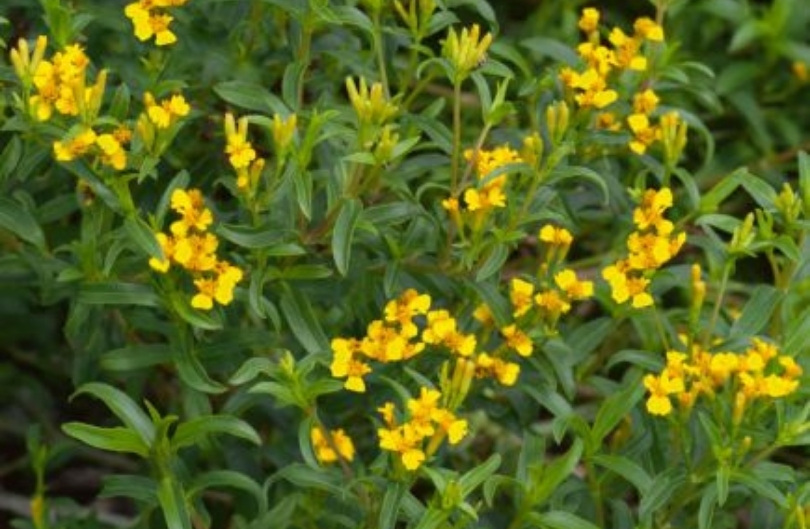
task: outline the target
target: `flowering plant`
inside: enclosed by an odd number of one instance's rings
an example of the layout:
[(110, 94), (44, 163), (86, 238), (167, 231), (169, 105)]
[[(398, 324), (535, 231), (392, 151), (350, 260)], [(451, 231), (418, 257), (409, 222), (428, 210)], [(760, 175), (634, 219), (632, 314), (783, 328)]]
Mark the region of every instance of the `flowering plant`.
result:
[[(15, 514), (18, 527), (211, 527), (524, 528), (807, 527), (810, 509), (806, 445), (810, 444), (808, 258), (810, 167), (801, 101), (810, 57), (797, 24), (810, 19), (795, 2), (776, 0), (742, 11), (743, 0), (687, 6), (682, 0), (655, 0), (635, 11), (578, 2), (542, 3), (524, 21), (485, 0), (254, 0), (138, 0), (121, 5), (104, 1), (16, 0), (3, 25), (0, 150), (0, 239), (8, 356), (6, 418), (16, 462), (0, 471), (0, 483), (24, 504)], [(59, 485), (69, 476), (93, 468), (87, 491)], [(732, 32), (729, 61), (716, 52)]]

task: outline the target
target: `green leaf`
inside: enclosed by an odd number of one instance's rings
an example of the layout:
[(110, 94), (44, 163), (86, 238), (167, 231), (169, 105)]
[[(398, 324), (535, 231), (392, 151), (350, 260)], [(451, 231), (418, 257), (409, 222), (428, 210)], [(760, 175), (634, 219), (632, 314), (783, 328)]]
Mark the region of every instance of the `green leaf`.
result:
[(768, 498), (781, 508), (788, 509), (788, 501), (786, 497), (775, 485), (764, 479), (758, 474), (756, 470), (745, 470), (737, 469), (730, 472), (730, 481), (741, 484), (755, 492), (757, 497)]
[(86, 444), (99, 449), (116, 452), (133, 453), (145, 458), (149, 457), (149, 449), (137, 433), (127, 428), (121, 427), (103, 428), (79, 422), (70, 422), (62, 425), (62, 430), (68, 435)]
[(104, 475), (102, 478), (102, 488), (98, 495), (100, 498), (104, 498), (122, 496), (131, 498), (148, 506), (154, 505), (158, 503), (157, 490), (157, 483), (152, 479), (144, 476), (136, 475)]
[(744, 167), (725, 176), (709, 191), (702, 196), (700, 202), (699, 211), (705, 213), (714, 213), (718, 210), (721, 203), (739, 187), (740, 182), (737, 176), (739, 172), (747, 171)]
[(569, 66), (573, 66), (577, 65), (580, 59), (575, 50), (566, 44), (558, 40), (544, 37), (533, 37), (521, 41), (520, 45), (542, 56), (548, 57), (559, 63), (563, 63)]
[(531, 490), (532, 504), (539, 505), (547, 501), (558, 488), (573, 472), (580, 460), (582, 455), (584, 446), (581, 439), (576, 438), (570, 449), (562, 456), (555, 459), (541, 471), (538, 481)]
[(766, 210), (774, 210), (777, 197), (777, 193), (767, 182), (746, 170), (735, 172), (742, 186), (757, 203), (762, 208)]
[(272, 381), (264, 381), (256, 384), (248, 390), (251, 393), (263, 393), (271, 395), (278, 400), (280, 405), (286, 405), (300, 407), (305, 407), (306, 403), (301, 401), (293, 392), (290, 388), (278, 382)]
[(261, 374), (273, 374), (276, 370), (276, 363), (269, 358), (263, 357), (255, 357), (247, 360), (240, 366), (236, 373), (233, 374), (228, 381), (229, 384), (234, 386), (243, 385), (253, 380)]
[(87, 394), (96, 398), (102, 402), (131, 430), (137, 433), (146, 446), (151, 447), (155, 437), (155, 429), (150, 419), (128, 395), (114, 387), (103, 383), (92, 382), (80, 386), (71, 397), (72, 399), (79, 395)]
[(487, 253), (486, 259), (481, 264), (476, 273), (475, 282), (482, 282), (491, 277), (502, 269), (503, 265), (508, 257), (509, 253), (508, 246), (503, 243), (496, 243)]
[(354, 494), (345, 486), (337, 473), (324, 471), (325, 469), (315, 469), (301, 463), (293, 463), (281, 469), (277, 473), (270, 477), (265, 485), (265, 489), (274, 482), (283, 479), (301, 488), (312, 488), (325, 491), (345, 500), (354, 499)]
[(223, 223), (218, 225), (215, 231), (217, 235), (239, 246), (249, 249), (261, 249), (276, 246), (283, 242), (290, 235), (279, 230), (278, 226), (270, 225), (256, 227), (240, 225), (226, 224)]
[(130, 216), (124, 220), (124, 228), (133, 243), (147, 256), (162, 260), (164, 257), (162, 249), (156, 238), (153, 230), (141, 219), (135, 216)]
[(133, 305), (151, 307), (158, 307), (160, 302), (158, 297), (148, 285), (117, 282), (99, 282), (97, 283), (86, 283), (81, 286), (77, 298), (77, 302), (92, 305)]
[(196, 328), (206, 330), (220, 330), (223, 326), (221, 322), (210, 313), (195, 309), (191, 306), (189, 297), (181, 292), (176, 292), (171, 298), (172, 307), (176, 314), (180, 316), (187, 323)]
[(707, 487), (703, 489), (701, 500), (698, 512), (698, 529), (710, 529), (712, 526), (712, 522), (714, 515), (715, 507), (717, 503), (717, 488), (715, 483), (710, 483)]
[(116, 349), (103, 354), (100, 359), (100, 366), (104, 369), (111, 371), (131, 371), (150, 367), (170, 361), (173, 356), (171, 348), (164, 344), (138, 344)]
[(190, 485), (187, 493), (189, 497), (193, 498), (200, 494), (205, 490), (225, 487), (240, 490), (248, 493), (255, 499), (257, 506), (257, 517), (268, 510), (267, 498), (261, 486), (248, 476), (242, 473), (230, 470), (213, 470), (197, 476)]
[(717, 502), (718, 506), (722, 507), (728, 499), (731, 474), (731, 469), (727, 462), (722, 462), (719, 466), (716, 471)]
[(445, 523), (449, 517), (451, 512), (437, 507), (431, 506), (424, 513), (415, 527), (415, 529), (437, 529), (446, 527)]
[(607, 435), (612, 431), (622, 418), (628, 415), (632, 408), (637, 404), (644, 394), (645, 390), (644, 386), (637, 380), (629, 380), (624, 384), (627, 386), (624, 390), (615, 392), (604, 400), (596, 416), (592, 429), (592, 439), (595, 446), (599, 446)]
[(208, 393), (215, 394), (224, 392), (226, 390), (225, 386), (211, 378), (200, 361), (196, 352), (192, 348), (188, 348), (180, 353), (174, 359), (181, 380), (190, 387), (203, 393)]
[(604, 467), (630, 482), (639, 492), (643, 492), (649, 489), (652, 484), (652, 479), (642, 467), (633, 461), (624, 456), (603, 454), (598, 454), (591, 459), (597, 465)]
[(733, 324), (730, 331), (730, 337), (746, 337), (756, 335), (767, 326), (775, 310), (784, 295), (777, 289), (768, 285), (758, 285), (754, 289), (740, 316)]
[(651, 520), (652, 516), (660, 510), (674, 493), (679, 489), (684, 480), (683, 474), (675, 469), (671, 469), (660, 474), (654, 477), (652, 485), (647, 490), (642, 492), (642, 496), (639, 505), (639, 517), (642, 523)]
[(603, 205), (609, 204), (609, 194), (605, 178), (595, 171), (586, 167), (578, 166), (569, 166), (561, 167), (557, 166), (551, 173), (545, 184), (551, 186), (568, 179), (580, 179), (593, 184), (598, 188), (601, 193), (603, 200)]
[(244, 81), (235, 80), (218, 83), (214, 88), (214, 92), (227, 102), (245, 109), (259, 112), (265, 114), (277, 114), (286, 116), (290, 113), (290, 109), (282, 102), (282, 100), (260, 85)]
[(462, 497), (465, 498), (470, 494), (487, 479), (497, 471), (501, 464), (501, 456), (496, 453), (489, 457), (486, 461), (477, 465), (471, 470), (464, 474), (459, 480), (459, 484), (462, 490)]
[(350, 262), (353, 237), (357, 222), (362, 210), (362, 205), (358, 199), (350, 199), (343, 202), (341, 209), (335, 224), (332, 236), (332, 250), (335, 263), (339, 273), (343, 276), (347, 274)]
[(235, 417), (224, 415), (209, 415), (197, 417), (181, 424), (177, 428), (171, 440), (172, 449), (176, 450), (199, 443), (205, 437), (212, 434), (227, 434), (247, 440), (257, 445), (261, 445), (261, 439), (252, 426), (242, 420)]
[(41, 250), (46, 250), (46, 243), (44, 233), (35, 219), (21, 204), (9, 198), (4, 197), (0, 197), (0, 228), (4, 228), (23, 240), (32, 244)]
[(401, 502), (407, 489), (405, 483), (397, 482), (393, 486), (389, 485), (384, 496), (380, 510), (380, 514), (377, 526), (378, 529), (395, 529)]
[(160, 505), (164, 515), (164, 519), (166, 523), (167, 529), (193, 529), (186, 504), (185, 495), (181, 485), (173, 476), (165, 476), (159, 480), (157, 495)]
[(281, 297), (280, 304), (281, 311), (296, 338), (306, 351), (312, 354), (330, 351), (329, 341), (314, 314), (310, 304), (301, 291), (287, 288)]
[(0, 155), (0, 182), (4, 181), (12, 176), (23, 155), (22, 142), (19, 135), (13, 135), (8, 142)]
[(563, 511), (552, 511), (544, 513), (530, 513), (526, 520), (531, 524), (545, 529), (600, 529), (597, 525), (574, 514)]

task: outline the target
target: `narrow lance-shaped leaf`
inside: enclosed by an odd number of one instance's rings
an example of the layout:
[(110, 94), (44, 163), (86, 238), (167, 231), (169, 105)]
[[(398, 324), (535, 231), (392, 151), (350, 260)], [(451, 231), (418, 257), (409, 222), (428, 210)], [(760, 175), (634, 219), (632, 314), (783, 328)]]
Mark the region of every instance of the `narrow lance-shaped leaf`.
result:
[(155, 436), (155, 428), (147, 414), (127, 395), (116, 388), (106, 384), (93, 382), (85, 384), (77, 389), (72, 398), (82, 394), (88, 394), (102, 401), (125, 425), (138, 434), (145, 445), (151, 447)]

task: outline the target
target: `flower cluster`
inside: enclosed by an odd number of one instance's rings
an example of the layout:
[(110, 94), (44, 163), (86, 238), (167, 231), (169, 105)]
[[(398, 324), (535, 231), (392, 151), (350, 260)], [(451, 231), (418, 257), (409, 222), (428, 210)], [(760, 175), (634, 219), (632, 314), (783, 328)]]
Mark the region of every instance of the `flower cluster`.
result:
[(580, 107), (602, 109), (618, 100), (618, 92), (610, 87), (611, 77), (627, 70), (641, 72), (647, 70), (647, 60), (642, 51), (643, 42), (662, 42), (664, 38), (663, 29), (649, 18), (639, 18), (634, 25), (634, 35), (628, 36), (620, 27), (614, 27), (610, 32), (608, 38), (611, 47), (602, 45), (599, 30), (600, 13), (595, 8), (585, 8), (578, 26), (586, 33), (588, 40), (578, 46), (577, 50), (584, 63), (584, 69), (580, 72), (566, 66), (559, 75), (565, 86), (574, 92), (574, 99)]
[(579, 45), (577, 50), (584, 63), (582, 72), (566, 67), (560, 73), (561, 82), (573, 93), (573, 98), (581, 108), (610, 109), (599, 112), (594, 119), (597, 128), (615, 131), (621, 130), (625, 122), (631, 137), (627, 145), (635, 154), (643, 154), (656, 142), (663, 142), (668, 160), (677, 159), (685, 146), (687, 125), (676, 112), (669, 112), (656, 119), (655, 114), (660, 98), (651, 87), (652, 79), (640, 83), (643, 87), (624, 103), (619, 101), (621, 96), (614, 87), (619, 86), (614, 78), (624, 72), (629, 71), (641, 73), (648, 70), (648, 60), (642, 52), (645, 43), (659, 43), (664, 41), (664, 32), (660, 25), (645, 16), (634, 22), (634, 32), (631, 37), (618, 27), (612, 28), (607, 36), (610, 47), (601, 44), (599, 26), (600, 12), (593, 8), (584, 8), (578, 27), (587, 35), (587, 40)]
[(265, 159), (257, 158), (257, 154), (248, 138), (248, 125), (247, 118), (240, 118), (237, 122), (231, 113), (227, 113), (224, 120), (226, 143), (225, 152), (228, 156), (229, 162), (237, 174), (237, 187), (241, 190), (254, 189), (265, 164)]
[(464, 191), (462, 204), (456, 197), (451, 197), (442, 201), (442, 207), (449, 212), (459, 228), (463, 227), (466, 216), (462, 217), (461, 212), (470, 214), (471, 225), (474, 232), (480, 231), (484, 221), (495, 208), (505, 208), (507, 199), (505, 189), (507, 182), (507, 175), (503, 173), (493, 176), (493, 172), (509, 164), (524, 162), (519, 153), (507, 145), (503, 145), (490, 150), (481, 149), (477, 150), (467, 149), (464, 153), (465, 159), (473, 168), (478, 180), (478, 185), (469, 188)]
[(84, 128), (53, 143), (53, 152), (57, 161), (69, 162), (89, 153), (95, 153), (103, 164), (120, 171), (126, 168), (127, 156), (123, 146), (131, 140), (131, 131), (123, 125), (111, 132), (98, 134), (91, 128)]
[[(90, 101), (90, 97), (96, 95), (86, 87), (86, 70), (90, 61), (79, 44), (68, 45), (62, 51), (55, 53), (48, 61), (42, 57), (47, 42), (44, 37), (38, 40), (35, 54), (28, 66), (36, 93), (30, 97), (28, 102), (33, 115), (40, 121), (48, 121), (55, 111), (62, 115), (78, 116)], [(102, 95), (107, 75), (99, 74)], [(100, 100), (98, 96), (92, 101)]]
[(176, 35), (171, 31), (169, 27), (174, 18), (166, 12), (166, 8), (183, 6), (189, 0), (138, 0), (125, 6), (125, 14), (133, 23), (135, 36), (142, 41), (146, 41), (154, 37), (156, 45), (163, 46), (172, 44), (177, 41)]
[[(457, 444), (466, 436), (468, 429), (467, 420), (458, 418), (452, 411), (441, 405), (442, 393), (438, 390), (422, 387), (418, 398), (409, 398), (406, 403), (408, 420), (401, 423), (397, 422), (394, 402), (387, 402), (378, 409), (386, 426), (378, 429), (379, 445), (381, 449), (397, 453), (403, 466), (410, 471), (416, 470), (435, 450), (445, 435), (451, 445)], [(426, 448), (425, 439), (429, 440)]]
[(672, 398), (685, 411), (691, 410), (700, 396), (704, 395), (711, 400), (717, 392), (727, 388), (734, 397), (733, 416), (735, 423), (739, 423), (747, 406), (754, 400), (767, 398), (774, 399), (785, 397), (797, 390), (802, 369), (791, 356), (780, 355), (777, 346), (756, 338), (744, 353), (726, 352), (708, 352), (695, 345), (689, 354), (676, 351), (668, 351), (666, 367), (657, 375), (647, 374), (643, 380), (649, 394), (646, 406), (649, 413), (662, 416), (669, 415), (673, 409)]
[(243, 277), (242, 270), (228, 262), (217, 258), (216, 251), (219, 244), (218, 238), (207, 230), (213, 222), (213, 215), (205, 205), (202, 193), (196, 189), (185, 190), (176, 188), (171, 196), (171, 208), (182, 217), (170, 225), (171, 234), (157, 233), (156, 238), (163, 251), (163, 259), (151, 258), (148, 265), (157, 271), (165, 274), (173, 263), (190, 272), (198, 291), (191, 301), (192, 306), (199, 309), (208, 310), (213, 308), (214, 301), (221, 305), (227, 305), (233, 300), (233, 291), (236, 285)]
[[(574, 238), (568, 230), (550, 225), (544, 225), (539, 232), (539, 238), (544, 246), (545, 254), (541, 268), (541, 275), (545, 275), (547, 279), (536, 292), (534, 283), (518, 278), (512, 279), (510, 285), (510, 299), (513, 310), (512, 314), (515, 320), (528, 317), (534, 323), (541, 321), (547, 332), (553, 333), (560, 316), (569, 312), (574, 301), (581, 301), (593, 296), (593, 282), (580, 279), (574, 270), (561, 266)], [(509, 343), (518, 343), (519, 335), (514, 336), (512, 331), (507, 328), (500, 331), (509, 338)], [(525, 340), (522, 340), (522, 351), (530, 353)], [(521, 349), (515, 349), (521, 354)]]
[(442, 54), (454, 68), (454, 82), (458, 83), (462, 81), (486, 59), (486, 53), (493, 40), (492, 34), (487, 33), (482, 36), (479, 25), (475, 24), (468, 28), (463, 28), (460, 34), (456, 33), (452, 26), (448, 31), (447, 37), (443, 43)]
[(430, 296), (424, 294), (420, 295), (414, 289), (408, 289), (396, 300), (389, 301), (385, 307), (384, 318), (372, 321), (368, 326), (366, 335), (362, 339), (346, 338), (334, 338), (331, 343), (333, 358), (331, 365), (332, 376), (338, 378), (346, 378), (345, 388), (351, 391), (364, 392), (366, 388), (363, 377), (372, 371), (368, 361), (373, 360), (385, 363), (406, 360), (421, 352), (424, 348), (424, 343), (416, 339), (420, 333), (413, 320), (415, 316), (427, 314), (431, 301)]
[(330, 430), (326, 434), (323, 428), (317, 426), (312, 428), (310, 434), (311, 440), (316, 457), (321, 464), (327, 464), (337, 462), (338, 460), (349, 461), (353, 460), (355, 453), (355, 448), (351, 438), (347, 435), (343, 429)]
[(627, 241), (628, 256), (606, 267), (602, 272), (602, 276), (610, 284), (613, 301), (622, 304), (629, 300), (635, 309), (653, 305), (654, 301), (648, 290), (651, 274), (672, 259), (680, 250), (686, 239), (685, 232), (673, 233), (674, 227), (672, 222), (664, 218), (664, 213), (673, 205), (673, 197), (670, 188), (663, 188), (658, 191), (651, 189), (645, 191), (638, 207), (634, 210), (633, 221), (637, 230), (630, 234)]
[(163, 100), (156, 100), (153, 94), (145, 92), (143, 98), (144, 110), (138, 118), (136, 125), (136, 130), (144, 145), (152, 154), (158, 155), (166, 148), (176, 132), (179, 121), (190, 113), (190, 106), (182, 94), (175, 94)]

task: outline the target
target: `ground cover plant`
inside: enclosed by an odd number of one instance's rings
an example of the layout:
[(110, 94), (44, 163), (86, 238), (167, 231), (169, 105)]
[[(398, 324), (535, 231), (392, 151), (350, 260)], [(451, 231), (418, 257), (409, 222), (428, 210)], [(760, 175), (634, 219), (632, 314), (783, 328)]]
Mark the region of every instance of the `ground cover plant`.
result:
[(804, 528), (810, 525), (809, 254), (810, 176), (808, 11), (800, 0), (655, 0), (648, 2), (487, 2), (483, 0), (39, 0), (4, 0), (0, 15), (0, 275), (2, 463), (0, 467), (0, 524), (23, 528), (505, 528)]

